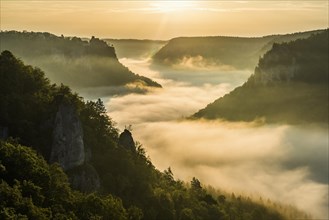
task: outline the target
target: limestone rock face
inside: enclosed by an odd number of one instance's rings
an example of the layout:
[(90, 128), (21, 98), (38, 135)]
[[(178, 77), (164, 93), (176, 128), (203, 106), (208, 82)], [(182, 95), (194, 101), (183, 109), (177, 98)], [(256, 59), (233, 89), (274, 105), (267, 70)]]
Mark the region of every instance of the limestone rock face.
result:
[(81, 165), (85, 162), (85, 154), (83, 138), (83, 131), (81, 123), (79, 119), (73, 106), (68, 104), (61, 104), (57, 113), (55, 119), (53, 134), (53, 140), (51, 154), (50, 158), (50, 162), (58, 162), (64, 170), (68, 170)]
[(69, 179), (72, 187), (82, 192), (88, 192), (86, 193), (97, 191), (100, 187), (100, 180), (99, 176), (97, 172), (93, 166), (88, 163), (83, 165), (68, 172)]
[(132, 136), (131, 132), (128, 130), (126, 129), (120, 134), (119, 139), (119, 145), (120, 145), (125, 148), (132, 151), (136, 151), (135, 143)]
[(254, 82), (259, 84), (266, 85), (270, 83), (277, 82), (288, 82), (292, 81), (297, 72), (298, 72), (299, 68), (296, 64), (292, 63), (289, 65), (277, 65), (275, 66), (264, 70), (258, 67), (255, 69)]
[(90, 163), (92, 155), (92, 151), (89, 147), (84, 145), (83, 138), (83, 131), (81, 122), (73, 106), (68, 104), (61, 104), (55, 118), (53, 134), (53, 139), (50, 162), (58, 162), (60, 165), (66, 172), (68, 176), (72, 187), (83, 192), (90, 192), (97, 191), (100, 187), (100, 179), (98, 174), (94, 167)]

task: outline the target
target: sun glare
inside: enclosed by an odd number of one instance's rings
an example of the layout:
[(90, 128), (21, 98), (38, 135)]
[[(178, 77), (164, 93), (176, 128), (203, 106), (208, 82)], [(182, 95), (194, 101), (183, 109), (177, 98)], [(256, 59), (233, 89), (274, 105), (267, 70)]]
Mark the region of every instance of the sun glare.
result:
[(191, 9), (195, 8), (196, 4), (195, 1), (154, 1), (151, 5), (156, 11), (165, 12), (179, 11)]

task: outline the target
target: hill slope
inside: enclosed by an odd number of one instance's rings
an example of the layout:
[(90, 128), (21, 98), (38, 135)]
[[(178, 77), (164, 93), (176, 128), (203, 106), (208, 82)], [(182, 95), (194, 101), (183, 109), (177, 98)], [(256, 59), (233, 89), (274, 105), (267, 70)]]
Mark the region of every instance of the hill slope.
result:
[(63, 83), (68, 85), (75, 89), (90, 87), (122, 86), (135, 84), (137, 86), (146, 86), (161, 87), (159, 84), (146, 77), (136, 75), (118, 61), (114, 47), (109, 46), (103, 41), (93, 37), (89, 42), (76, 37), (59, 37), (49, 33), (27, 32), (6, 31), (0, 33), (1, 51), (6, 50), (10, 50), (18, 56), (27, 61), (33, 65), (37, 66), (46, 71), (48, 77), (53, 81), (57, 83)]
[(310, 31), (306, 32), (283, 35), (275, 35), (260, 37), (249, 38), (245, 37), (226, 37), (222, 36), (206, 37), (183, 37), (175, 38), (171, 40), (153, 56), (153, 60), (155, 63), (167, 65), (173, 65), (186, 62), (187, 58), (199, 65), (200, 62), (204, 62), (204, 64), (217, 65), (239, 69), (252, 69), (255, 67), (260, 56), (270, 49), (273, 43), (287, 42), (301, 38), (307, 38), (312, 34), (320, 31)]
[(254, 73), (245, 84), (237, 88), (230, 93), (208, 105), (207, 107), (194, 114), (193, 117), (212, 119), (220, 118), (233, 121), (250, 121), (262, 118), (269, 122), (298, 123), (307, 123), (311, 122), (320, 123), (328, 123), (328, 30), (305, 39), (301, 39), (288, 43), (274, 44), (271, 50), (266, 53), (259, 61)]

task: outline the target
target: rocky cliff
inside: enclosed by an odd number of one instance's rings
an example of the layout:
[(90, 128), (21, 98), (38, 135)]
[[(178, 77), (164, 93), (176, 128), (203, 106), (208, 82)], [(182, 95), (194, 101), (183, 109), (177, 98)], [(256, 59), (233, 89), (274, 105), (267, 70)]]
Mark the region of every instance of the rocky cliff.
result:
[(85, 160), (85, 155), (83, 137), (83, 132), (80, 120), (75, 112), (75, 110), (72, 105), (66, 104), (61, 104), (58, 111), (56, 115), (54, 126), (53, 135), (53, 141), (50, 159), (50, 162), (58, 162), (64, 170), (68, 170), (83, 164)]
[(98, 174), (94, 167), (88, 163), (91, 157), (91, 152), (89, 148), (85, 147), (83, 139), (83, 131), (81, 122), (73, 106), (69, 104), (65, 104), (61, 103), (55, 118), (53, 134), (53, 142), (51, 151), (50, 162), (57, 162), (68, 174), (71, 184), (74, 188), (84, 192), (92, 192), (100, 188), (100, 182)]

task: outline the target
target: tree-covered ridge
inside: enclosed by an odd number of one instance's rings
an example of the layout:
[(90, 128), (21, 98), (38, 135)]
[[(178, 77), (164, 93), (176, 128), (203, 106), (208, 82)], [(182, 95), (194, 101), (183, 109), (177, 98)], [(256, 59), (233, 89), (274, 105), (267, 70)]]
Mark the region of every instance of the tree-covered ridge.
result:
[(268, 122), (297, 123), (328, 123), (328, 30), (321, 33), (313, 35), (306, 39), (301, 39), (288, 43), (274, 44), (271, 50), (266, 53), (259, 61), (254, 73), (245, 84), (237, 88), (230, 93), (210, 104), (205, 108), (194, 114), (194, 117), (213, 119), (219, 118), (234, 121), (251, 121), (257, 119), (264, 119)]
[(261, 56), (270, 49), (273, 43), (287, 42), (301, 38), (307, 38), (313, 33), (321, 32), (321, 30), (313, 31), (283, 35), (273, 35), (269, 36), (248, 38), (249, 37), (227, 37), (223, 36), (203, 37), (183, 37), (175, 38), (171, 40), (153, 56), (153, 62), (168, 65), (174, 65), (183, 62), (187, 59), (194, 58), (199, 58), (195, 60), (200, 63), (200, 60), (206, 64), (225, 66), (229, 66), (238, 69), (251, 69), (255, 67), (260, 56)]
[[(112, 120), (106, 113), (102, 100), (85, 102), (82, 98), (70, 91), (69, 87), (51, 84), (40, 69), (26, 65), (7, 50), (0, 54), (0, 78), (5, 80), (0, 80), (0, 139), (4, 139), (0, 143), (0, 216), (4, 219), (16, 218), (27, 219), (110, 219), (181, 220), (185, 219), (262, 220), (278, 220), (287, 219), (275, 209), (239, 196), (230, 197), (226, 195), (209, 191), (194, 177), (189, 185), (175, 179), (170, 167), (163, 172), (158, 171), (153, 165), (140, 144), (135, 143), (133, 148), (127, 148), (120, 139), (120, 135)], [(81, 166), (67, 170), (66, 175), (57, 164), (49, 164), (49, 156), (52, 146), (54, 127), (54, 119), (59, 107), (63, 103), (73, 106), (83, 126), (83, 137), (85, 146), (89, 151), (89, 159)], [(101, 187), (95, 192), (90, 194), (76, 191), (72, 189), (73, 183), (69, 183), (70, 178), (81, 171), (89, 169), (95, 169), (100, 178)], [(296, 212), (292, 217), (300, 217), (300, 213)], [(125, 131), (128, 136), (131, 132)]]
[(63, 35), (59, 37), (53, 34), (45, 32), (27, 32), (9, 31), (1, 32), (1, 36), (2, 50), (11, 48), (15, 48), (13, 52), (22, 56), (40, 56), (55, 53), (61, 54), (67, 57), (71, 57), (73, 58), (79, 56), (92, 55), (105, 56), (113, 58), (116, 58), (115, 50), (114, 47), (108, 45), (103, 41), (97, 38), (93, 37), (89, 42), (80, 38), (76, 37), (64, 37)]
[(324, 31), (323, 33), (314, 35), (306, 39), (299, 39), (290, 43), (273, 44), (272, 49), (265, 54), (259, 61), (258, 65), (255, 70), (255, 74), (248, 80), (247, 84), (275, 84), (285, 82), (296, 82), (314, 84), (322, 83), (327, 84), (328, 82), (328, 58), (328, 31)]
[(10, 50), (18, 56), (32, 64), (41, 68), (46, 71), (48, 77), (53, 81), (57, 83), (63, 83), (75, 88), (79, 89), (87, 87), (114, 86), (124, 86), (128, 84), (136, 84), (136, 89), (144, 89), (140, 86), (146, 86), (161, 87), (159, 84), (146, 77), (135, 74), (119, 62), (116, 55), (114, 47), (110, 46), (104, 41), (94, 37), (92, 37), (89, 42), (77, 37), (71, 37), (57, 36), (49, 33), (31, 32), (3, 31), (0, 33), (1, 51)]

